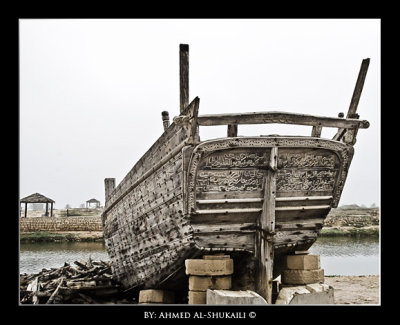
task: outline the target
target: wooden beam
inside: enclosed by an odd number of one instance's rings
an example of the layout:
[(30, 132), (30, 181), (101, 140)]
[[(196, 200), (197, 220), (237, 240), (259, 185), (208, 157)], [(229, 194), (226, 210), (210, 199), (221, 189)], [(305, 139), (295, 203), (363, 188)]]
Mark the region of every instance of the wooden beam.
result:
[(51, 209), (50, 216), (53, 216), (53, 202), (51, 202)]
[[(349, 118), (358, 119), (358, 116), (356, 112), (359, 102), (364, 84), (366, 77), (370, 61), (369, 58), (363, 60), (360, 69), (353, 94), (351, 100), (347, 115), (346, 117)], [(340, 141), (346, 132), (346, 128), (340, 128), (333, 138), (333, 140)], [(351, 140), (348, 136), (347, 142), (351, 143), (355, 143), (355, 139), (358, 129), (354, 129), (356, 130), (352, 131)]]
[(27, 202), (25, 202), (25, 212), (24, 215), (26, 219), (27, 217)]
[(48, 214), (48, 202), (46, 202), (46, 210), (45, 215), (47, 218)]
[(366, 77), (370, 61), (370, 59), (368, 58), (363, 60), (360, 69), (351, 101), (347, 115), (347, 118), (355, 118), (355, 116), (362, 91)]
[(264, 297), (269, 304), (272, 304), (272, 291), (273, 269), (273, 263), (274, 255), (273, 244), (271, 240), (275, 231), (275, 207), (276, 185), (277, 158), (278, 154), (278, 147), (272, 147), (270, 155), (270, 160), (266, 176), (264, 190), (264, 198), (263, 207), (259, 222), (259, 227), (262, 231), (258, 231), (258, 240), (259, 246), (256, 250), (258, 257), (259, 264), (257, 278), (257, 290), (260, 295)]
[(240, 113), (218, 114), (199, 115), (197, 123), (201, 126), (230, 125), (239, 124), (268, 124), (272, 123), (287, 124), (304, 125), (322, 127), (335, 127), (352, 128), (356, 127), (365, 128), (369, 128), (369, 122), (365, 120), (336, 118), (293, 113), (272, 111), (270, 112), (258, 112)]
[(180, 114), (182, 114), (184, 110), (188, 105), (189, 103), (189, 45), (185, 44), (180, 44), (179, 48), (180, 50), (180, 56), (179, 54), (180, 60)]

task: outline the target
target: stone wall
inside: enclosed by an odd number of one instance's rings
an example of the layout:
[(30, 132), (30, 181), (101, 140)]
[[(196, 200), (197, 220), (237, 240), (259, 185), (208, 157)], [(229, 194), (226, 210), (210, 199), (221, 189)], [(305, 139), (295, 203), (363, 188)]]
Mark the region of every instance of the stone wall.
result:
[(47, 231), (51, 232), (58, 231), (103, 231), (102, 224), (100, 216), (80, 216), (76, 217), (48, 217), (26, 218), (20, 218), (20, 232), (26, 232)]

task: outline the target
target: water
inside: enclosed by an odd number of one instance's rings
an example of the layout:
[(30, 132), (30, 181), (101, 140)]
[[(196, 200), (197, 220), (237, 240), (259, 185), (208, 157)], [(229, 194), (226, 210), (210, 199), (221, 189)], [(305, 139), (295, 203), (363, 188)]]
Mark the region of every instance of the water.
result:
[[(310, 252), (321, 256), (321, 266), (325, 271), (325, 275), (378, 275), (380, 259), (379, 256), (379, 243), (378, 239), (364, 238), (360, 239), (348, 237), (320, 237), (310, 249)], [(71, 243), (25, 243), (20, 245), (20, 273), (38, 273), (44, 268), (55, 268), (62, 267), (65, 262), (72, 263), (77, 260), (86, 260), (90, 257), (94, 260), (99, 260), (108, 261), (109, 259), (104, 243), (92, 242), (83, 243), (81, 242), (73, 242)]]
[(377, 238), (330, 237), (319, 237), (317, 240), (309, 250), (311, 253), (320, 255), (321, 262), (321, 266), (324, 270), (325, 275), (380, 275), (380, 260), (379, 239)]
[(93, 260), (99, 261), (97, 260), (110, 261), (103, 242), (75, 242), (59, 243), (20, 243), (20, 273), (38, 273), (44, 268), (58, 268), (63, 266), (65, 262), (72, 264), (75, 261), (83, 260), (87, 261), (89, 257)]

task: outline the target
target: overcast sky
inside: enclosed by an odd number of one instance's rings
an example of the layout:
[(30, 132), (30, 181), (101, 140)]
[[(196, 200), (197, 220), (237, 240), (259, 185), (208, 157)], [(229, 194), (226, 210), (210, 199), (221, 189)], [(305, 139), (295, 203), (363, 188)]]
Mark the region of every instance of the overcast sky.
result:
[[(168, 110), (171, 119), (179, 114), (179, 43), (189, 44), (190, 82), (190, 101), (197, 95), (200, 99), (200, 114), (263, 111), (283, 111), (337, 117), (339, 112), (347, 113), (362, 59), (369, 57), (371, 61), (358, 109), (361, 119), (369, 120), (371, 127), (359, 131), (353, 160), (339, 205), (352, 203), (369, 205), (380, 201), (380, 19), (246, 20), (119, 20), (61, 20), (22, 19), (20, 26), (20, 198), (38, 192), (56, 201), (55, 208), (64, 208), (67, 203), (76, 208), (88, 199), (97, 198), (104, 206), (104, 178), (115, 177), (117, 185), (138, 160), (163, 132), (161, 111)], [(279, 134), (311, 135), (311, 127), (282, 126), (270, 124), (259, 126), (239, 126), (239, 135)], [(200, 127), (201, 140), (226, 135), (226, 127)], [(324, 128), (321, 136), (331, 138), (337, 129)]]

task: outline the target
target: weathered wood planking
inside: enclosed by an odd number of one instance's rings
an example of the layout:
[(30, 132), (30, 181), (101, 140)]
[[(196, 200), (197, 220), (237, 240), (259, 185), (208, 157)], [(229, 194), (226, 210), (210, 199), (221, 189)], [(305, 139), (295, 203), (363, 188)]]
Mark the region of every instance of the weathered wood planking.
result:
[(261, 124), (276, 123), (315, 126), (319, 127), (350, 128), (360, 127), (361, 128), (369, 128), (369, 122), (365, 120), (361, 120), (350, 118), (345, 119), (302, 114), (291, 113), (275, 111), (271, 111), (269, 112), (250, 112), (246, 113), (216, 114), (202, 115), (198, 116), (198, 125), (203, 126), (230, 125), (247, 124)]
[(258, 138), (252, 141), (247, 138), (228, 140), (214, 140), (198, 145), (193, 151), (188, 173), (188, 190), (193, 194), (188, 196), (188, 211), (196, 245), (204, 249), (245, 250), (256, 253), (260, 246), (261, 237), (256, 235), (261, 226), (257, 224), (263, 209), (265, 188), (267, 173), (271, 166), (270, 157), (272, 148), (279, 148), (276, 163), (276, 191), (274, 197), (275, 235), (270, 238), (269, 255), (274, 248), (289, 247), (299, 245), (305, 247), (315, 241), (326, 216), (340, 193), (338, 188), (345, 178), (352, 154), (345, 145), (337, 145), (325, 140), (302, 138), (273, 137), (268, 139)]
[[(179, 154), (161, 169), (154, 173), (130, 191), (107, 215), (107, 222), (104, 229), (106, 241), (113, 269), (117, 277), (128, 287), (138, 285), (148, 277), (147, 273), (151, 271), (152, 255), (160, 258), (165, 254), (170, 254), (172, 250), (180, 251), (180, 245), (185, 242), (189, 243), (188, 239), (191, 235), (191, 229), (183, 212), (183, 200), (182, 189), (183, 175), (182, 154)], [(172, 257), (168, 256), (169, 263), (174, 263)], [(132, 273), (134, 269), (136, 273)]]

